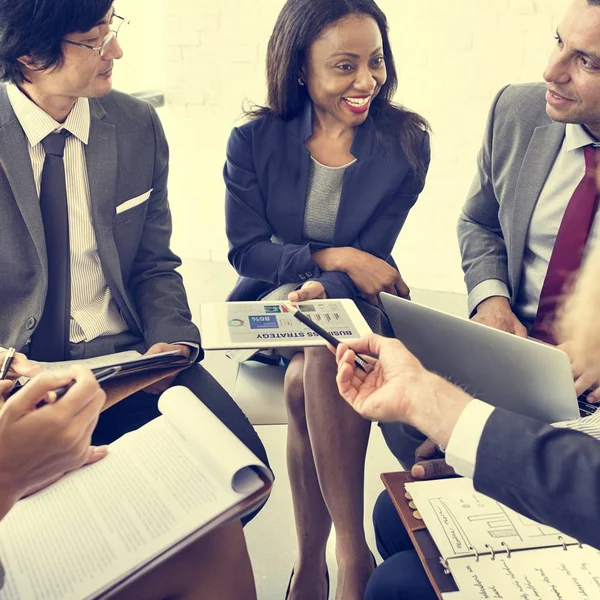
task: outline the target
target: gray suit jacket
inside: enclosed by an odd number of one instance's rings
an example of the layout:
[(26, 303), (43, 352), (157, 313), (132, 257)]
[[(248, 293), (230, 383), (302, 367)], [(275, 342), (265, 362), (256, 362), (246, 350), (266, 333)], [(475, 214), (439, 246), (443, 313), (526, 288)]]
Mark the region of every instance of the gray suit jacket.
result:
[[(507, 285), (513, 304), (518, 294), (527, 233), (533, 210), (562, 144), (565, 133), (565, 125), (551, 120), (545, 112), (545, 83), (507, 86), (498, 93), (492, 106), (482, 147), (478, 156), (478, 169), (458, 224), (459, 241), (462, 257), (462, 265), (469, 294), (479, 283), (489, 279), (499, 279)], [(469, 310), (471, 314), (475, 308), (470, 301)]]
[[(90, 100), (91, 122), (89, 143), (85, 151), (91, 197), (91, 210), (101, 264), (113, 297), (133, 337), (142, 338), (147, 348), (157, 342), (200, 342), (199, 332), (192, 322), (181, 276), (175, 271), (181, 260), (170, 251), (171, 219), (167, 198), (168, 146), (156, 112), (148, 103), (119, 92), (112, 92), (104, 98)], [(28, 142), (9, 102), (5, 86), (0, 85), (0, 346), (22, 348), (34, 331), (44, 306), (48, 275), (43, 223), (28, 150)], [(152, 190), (149, 200), (117, 215), (116, 206)]]
[(496, 408), (487, 423), (478, 447), (474, 480), (475, 488), (527, 516), (542, 523), (550, 525), (579, 540), (600, 549), (600, 441), (583, 433), (564, 428), (556, 428), (522, 416)]

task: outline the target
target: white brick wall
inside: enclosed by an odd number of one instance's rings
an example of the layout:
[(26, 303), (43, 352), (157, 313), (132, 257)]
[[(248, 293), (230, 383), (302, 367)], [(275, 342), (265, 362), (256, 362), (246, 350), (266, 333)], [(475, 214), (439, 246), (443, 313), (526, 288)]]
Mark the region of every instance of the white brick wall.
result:
[[(379, 4), (389, 18), (392, 44), (400, 77), (397, 101), (423, 114), (433, 126), (433, 158), (426, 188), (410, 217), (394, 253), (408, 284), (421, 288), (464, 291), (454, 226), (471, 180), (489, 106), (496, 91), (507, 83), (539, 80), (553, 45), (553, 32), (570, 0), (380, 0)], [(241, 115), (244, 99), (265, 100), (264, 63), (267, 41), (283, 0), (152, 0), (163, 5), (155, 7), (153, 22), (162, 24), (164, 45), (160, 59), (165, 61), (165, 79), (170, 109), (164, 117), (171, 145), (171, 197), (175, 228), (174, 246), (183, 256), (222, 259), (227, 248), (224, 232), (222, 167), (227, 136)], [(148, 2), (127, 0), (133, 11), (148, 11)], [(125, 74), (141, 67), (123, 60)]]

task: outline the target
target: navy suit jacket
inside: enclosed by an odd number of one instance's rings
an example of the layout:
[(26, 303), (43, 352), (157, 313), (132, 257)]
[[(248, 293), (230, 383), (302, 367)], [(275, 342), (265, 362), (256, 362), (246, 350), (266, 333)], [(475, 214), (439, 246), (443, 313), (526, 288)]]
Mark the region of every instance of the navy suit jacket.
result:
[[(329, 245), (305, 242), (302, 232), (311, 155), (304, 142), (312, 136), (312, 104), (308, 101), (302, 115), (287, 121), (275, 116), (266, 116), (249, 122), (233, 130), (228, 142), (224, 177), (226, 185), (226, 229), (230, 247), (229, 260), (241, 277), (228, 299), (233, 301), (256, 300), (282, 284), (303, 282), (309, 279), (320, 280), (330, 298), (353, 298), (358, 295), (358, 290), (349, 276), (341, 272), (321, 271), (311, 254)], [(402, 150), (386, 151), (377, 139), (371, 116), (357, 129), (351, 150), (357, 161), (346, 169), (332, 247), (355, 247), (393, 264), (391, 253), (399, 233), (424, 184), (418, 180)], [(422, 132), (421, 153), (428, 166), (430, 153), (429, 134)], [(272, 241), (273, 236), (285, 242), (281, 244)]]
[(474, 479), (474, 485), (477, 490), (537, 521), (552, 526), (584, 543), (600, 549), (600, 441), (582, 432), (552, 426), (497, 408), (493, 412), (487, 422), (478, 446)]

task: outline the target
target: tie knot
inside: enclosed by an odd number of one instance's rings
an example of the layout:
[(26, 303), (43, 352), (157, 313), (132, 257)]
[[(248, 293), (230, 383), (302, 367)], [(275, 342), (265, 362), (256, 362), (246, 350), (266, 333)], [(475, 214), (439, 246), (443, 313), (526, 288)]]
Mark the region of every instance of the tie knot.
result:
[(60, 132), (53, 132), (46, 136), (41, 142), (46, 154), (48, 154), (63, 157), (66, 138), (71, 134), (67, 130), (63, 130)]

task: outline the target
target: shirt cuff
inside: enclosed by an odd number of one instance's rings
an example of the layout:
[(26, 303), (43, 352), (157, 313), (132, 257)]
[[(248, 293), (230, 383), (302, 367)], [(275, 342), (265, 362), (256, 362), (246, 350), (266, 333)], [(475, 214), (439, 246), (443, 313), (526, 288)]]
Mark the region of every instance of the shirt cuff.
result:
[(191, 363), (195, 363), (200, 351), (200, 347), (198, 344), (191, 342), (173, 342), (174, 345), (183, 345), (189, 347), (191, 350), (189, 359)]
[(507, 285), (502, 280), (496, 279), (489, 279), (484, 281), (483, 281), (474, 287), (469, 294), (468, 299), (468, 304), (469, 316), (471, 317), (480, 303), (491, 297), (497, 296), (504, 297), (510, 300), (510, 296)]
[(473, 478), (478, 447), (486, 423), (494, 409), (494, 407), (484, 402), (474, 399), (465, 408), (458, 420), (446, 448), (446, 461), (457, 473), (466, 477)]

